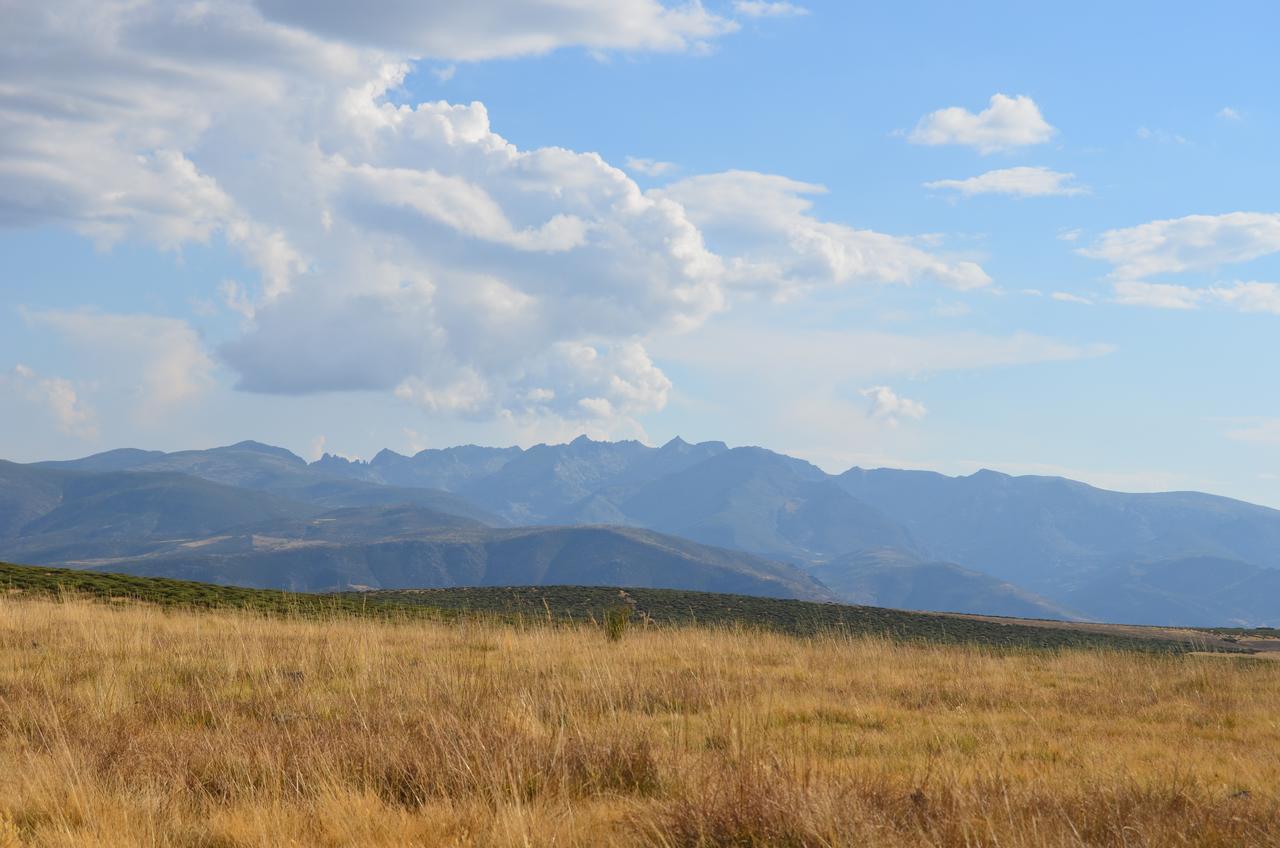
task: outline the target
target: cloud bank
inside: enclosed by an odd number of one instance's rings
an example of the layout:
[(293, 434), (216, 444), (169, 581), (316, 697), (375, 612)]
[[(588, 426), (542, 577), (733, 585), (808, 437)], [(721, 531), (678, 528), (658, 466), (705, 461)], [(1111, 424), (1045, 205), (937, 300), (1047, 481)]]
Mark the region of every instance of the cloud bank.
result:
[[(435, 413), (609, 433), (635, 430), (635, 417), (664, 406), (671, 383), (647, 353), (655, 336), (686, 331), (757, 292), (784, 299), (820, 288), (933, 280), (959, 290), (990, 282), (979, 265), (939, 255), (924, 241), (822, 220), (808, 199), (822, 188), (775, 175), (741, 172), (696, 176), (648, 193), (601, 156), (557, 147), (523, 148), (493, 131), (484, 103), (404, 102), (402, 84), (418, 60), (454, 63), (578, 48), (590, 51), (698, 51), (736, 26), (696, 3), (670, 6), (647, 0), (590, 5), (569, 0), (451, 4), (396, 3), (375, 13), (344, 3), (230, 0), (215, 4), (145, 0), (59, 0), (55, 3), (9, 5), (0, 59), (0, 226), (68, 226), (103, 245), (134, 240), (177, 251), (192, 243), (225, 243), (240, 253), (259, 279), (225, 281), (221, 290), (243, 327), (215, 353), (244, 391), (277, 394), (383, 391)], [(34, 319), (140, 369), (138, 391), (154, 411), (194, 396), (219, 367), (191, 326), (165, 317), (49, 312)]]

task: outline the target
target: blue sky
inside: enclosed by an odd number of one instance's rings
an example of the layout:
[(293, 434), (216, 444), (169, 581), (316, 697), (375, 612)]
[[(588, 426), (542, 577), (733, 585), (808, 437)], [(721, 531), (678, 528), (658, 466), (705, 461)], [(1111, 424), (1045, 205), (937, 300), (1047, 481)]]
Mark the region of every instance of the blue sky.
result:
[(1280, 384), (1273, 365), (1280, 326), (1280, 224), (1274, 6), (1131, 3), (1032, 9), (1025, 4), (655, 3), (486, 2), (450, 10), (389, 3), (348, 21), (342, 3), (82, 4), (13, 9), (0, 49), (0, 277), (0, 453), (16, 461), (73, 456), (124, 445), (176, 449), (257, 438), (312, 456), (323, 449), (351, 456), (468, 442), (506, 444), (593, 437), (720, 439), (781, 449), (839, 471), (851, 464), (1061, 474), (1128, 490), (1200, 488), (1280, 507)]

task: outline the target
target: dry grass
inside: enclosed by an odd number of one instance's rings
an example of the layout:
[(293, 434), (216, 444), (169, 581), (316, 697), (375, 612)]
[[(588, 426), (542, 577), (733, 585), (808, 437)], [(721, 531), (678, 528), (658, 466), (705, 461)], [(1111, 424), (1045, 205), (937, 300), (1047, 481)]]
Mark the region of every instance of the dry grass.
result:
[(876, 640), (633, 628), (617, 643), (597, 629), (517, 629), (500, 625), (268, 619), (244, 613), (178, 613), (138, 605), (0, 598), (0, 845), (480, 845), (1248, 846), (1280, 844), (1280, 665), (1243, 658), (1080, 652), (1041, 654), (898, 645)]

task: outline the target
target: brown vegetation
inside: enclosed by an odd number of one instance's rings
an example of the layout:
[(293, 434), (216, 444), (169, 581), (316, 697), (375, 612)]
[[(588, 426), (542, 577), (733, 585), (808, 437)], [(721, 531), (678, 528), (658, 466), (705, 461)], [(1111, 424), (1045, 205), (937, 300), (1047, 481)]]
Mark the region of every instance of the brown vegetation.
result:
[(105, 604), (0, 596), (0, 845), (531, 845), (1224, 846), (1280, 845), (1280, 664), (1243, 657), (1167, 655), (1075, 650), (1056, 653), (895, 644), (878, 639), (632, 626), (616, 641), (596, 627), (514, 627), (498, 623), (269, 618), (245, 612), (171, 612), (136, 603)]

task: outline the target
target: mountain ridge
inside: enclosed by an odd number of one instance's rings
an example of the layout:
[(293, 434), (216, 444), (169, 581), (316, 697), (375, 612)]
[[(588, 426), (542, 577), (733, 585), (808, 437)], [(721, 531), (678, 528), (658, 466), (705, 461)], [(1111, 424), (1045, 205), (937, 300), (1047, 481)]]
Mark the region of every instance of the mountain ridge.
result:
[[(159, 452), (127, 449), (32, 466), (64, 471), (122, 468), (181, 472), (327, 509), (409, 504), (498, 526), (608, 525), (643, 529), (792, 564), (836, 582), (876, 580), (925, 604), (960, 598), (975, 613), (1028, 603), (1092, 618), (1138, 616), (1134, 623), (1255, 624), (1280, 620), (1280, 598), (1230, 588), (1234, 562), (1249, 568), (1248, 585), (1267, 586), (1280, 571), (1280, 511), (1202, 492), (1118, 493), (1057, 476), (1011, 476), (988, 469), (953, 477), (930, 471), (855, 467), (834, 475), (799, 459), (758, 447), (730, 447), (722, 442), (689, 443), (678, 437), (657, 448), (636, 441), (602, 442), (582, 436), (563, 444), (497, 448), (474, 445), (427, 449), (408, 456), (384, 449), (367, 462), (326, 455), (309, 464), (282, 448), (249, 441), (203, 451)], [(0, 469), (0, 534), (9, 532), (54, 495), (17, 471)], [(1205, 604), (1180, 576), (1188, 569), (1223, 587)], [(911, 558), (912, 565), (875, 564), (857, 557), (876, 550), (895, 550)], [(832, 563), (842, 564), (848, 573), (838, 577)]]

